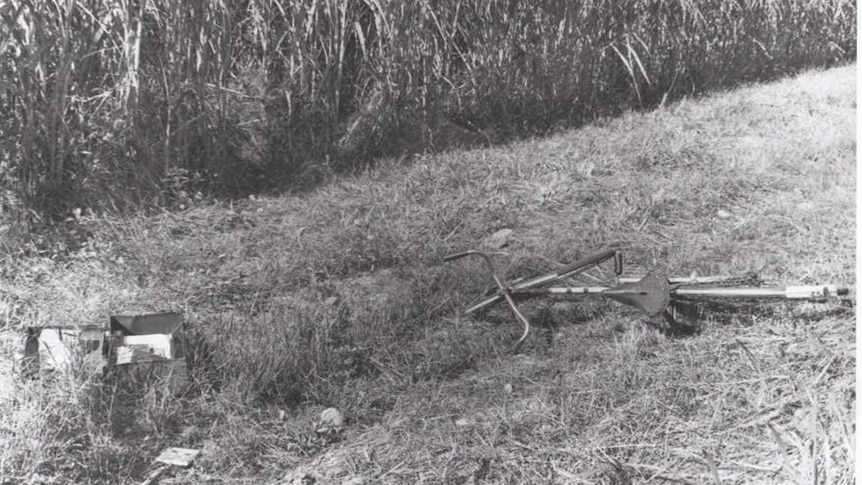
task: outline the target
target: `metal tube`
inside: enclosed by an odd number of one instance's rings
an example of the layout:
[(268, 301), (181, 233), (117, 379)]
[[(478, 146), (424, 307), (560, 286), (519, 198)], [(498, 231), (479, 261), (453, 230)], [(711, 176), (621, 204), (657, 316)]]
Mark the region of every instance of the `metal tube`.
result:
[[(571, 276), (584, 269), (591, 266), (594, 266), (617, 256), (618, 251), (614, 250), (607, 250), (591, 256), (582, 260), (577, 261), (558, 270), (556, 274), (561, 279)], [(620, 264), (616, 266), (621, 266), (621, 262)]]
[(511, 285), (512, 290), (515, 291), (543, 286), (548, 283), (558, 281), (572, 276), (589, 268), (614, 257), (618, 252), (614, 250), (608, 250), (575, 262), (565, 266), (559, 269), (555, 272), (543, 275), (518, 282), (513, 282)]
[(565, 294), (600, 294), (605, 291), (611, 289), (608, 287), (597, 286), (595, 287), (553, 287), (549, 288), (527, 289), (514, 291), (513, 294), (518, 295), (533, 295), (550, 294), (554, 295)]
[[(728, 277), (718, 276), (696, 276), (694, 277), (669, 277), (667, 281), (671, 284), (699, 284), (714, 283), (728, 280)], [(632, 283), (640, 281), (644, 276), (638, 276), (636, 277), (622, 277), (618, 278), (618, 283)]]
[(718, 287), (679, 287), (672, 291), (674, 295), (682, 296), (703, 297), (731, 297), (754, 298), (782, 298), (786, 297), (786, 292), (784, 288), (760, 288), (762, 287), (748, 288)]
[(485, 300), (465, 310), (465, 314), (470, 314), (496, 303), (503, 299), (503, 295), (498, 295), (491, 298)]
[[(510, 291), (514, 294), (528, 294), (528, 290), (567, 278), (585, 270), (589, 267), (595, 265), (612, 258), (618, 253), (614, 250), (608, 250), (582, 260), (570, 264), (560, 269), (555, 272), (528, 279), (515, 282), (510, 285)], [(470, 314), (505, 299), (501, 293), (482, 301), (464, 311), (465, 313)], [(446, 257), (445, 260), (449, 261), (473, 254), (481, 255), (485, 259), (490, 268), (494, 268), (487, 255), (479, 251), (467, 251)], [(548, 294), (545, 292), (538, 292), (535, 294)]]
[[(511, 291), (498, 277), (492, 260), (488, 254), (480, 251), (468, 251), (466, 252), (457, 254), (449, 257), (450, 260), (456, 259), (470, 255), (477, 255), (483, 258), (493, 279), (499, 290), (501, 295), (505, 300), (516, 317), (523, 326), (524, 330), (520, 338), (511, 349), (511, 353), (516, 353), (528, 336), (530, 332), (531, 326), (529, 320), (520, 312), (515, 301), (511, 295)], [(466, 312), (468, 313), (472, 312), (472, 309)]]
[(775, 298), (821, 300), (841, 293), (836, 285), (824, 285), (820, 286), (789, 286), (785, 288), (728, 288), (716, 287), (712, 288), (696, 287), (679, 287), (673, 290), (673, 294), (681, 296), (704, 297)]

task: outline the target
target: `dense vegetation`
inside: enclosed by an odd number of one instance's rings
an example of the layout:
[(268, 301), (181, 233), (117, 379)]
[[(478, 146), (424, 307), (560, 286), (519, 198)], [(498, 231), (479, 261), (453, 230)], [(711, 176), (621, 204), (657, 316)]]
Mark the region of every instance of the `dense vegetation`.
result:
[(353, 167), (381, 154), (493, 142), (541, 132), (622, 107), (653, 105), (669, 98), (855, 57), (855, 2), (847, 0), (737, 0), (733, 1), (649, 0), (605, 1), (431, 0), (408, 2), (385, 0), (255, 0), (216, 2), (82, 0), (75, 2), (9, 0), (0, 5), (0, 174), (4, 212), (68, 216), (76, 208), (99, 210), (184, 203), (210, 193), (234, 194), (318, 180), (330, 171)]

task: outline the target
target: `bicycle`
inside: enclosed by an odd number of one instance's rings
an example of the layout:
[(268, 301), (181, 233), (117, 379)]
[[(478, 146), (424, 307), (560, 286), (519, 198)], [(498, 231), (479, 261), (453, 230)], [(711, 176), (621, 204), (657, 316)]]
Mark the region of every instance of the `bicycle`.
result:
[[(513, 353), (517, 352), (531, 332), (531, 324), (518, 307), (518, 302), (534, 297), (569, 295), (600, 296), (634, 307), (650, 318), (662, 316), (672, 325), (676, 325), (675, 307), (684, 303), (708, 299), (782, 299), (824, 302), (836, 297), (847, 297), (851, 289), (830, 284), (822, 285), (798, 285), (779, 287), (765, 287), (757, 274), (751, 273), (742, 278), (707, 276), (667, 277), (657, 272), (650, 272), (640, 277), (623, 277), (623, 259), (621, 251), (610, 249), (566, 265), (558, 269), (529, 278), (507, 282), (499, 277), (490, 252), (471, 250), (446, 256), (443, 261), (449, 262), (474, 255), (482, 258), (497, 289), (496, 294), (477, 303), (465, 310), (466, 315), (474, 313), (504, 300), (524, 329), (521, 336), (511, 349)], [(614, 261), (615, 286), (554, 286), (610, 259)]]

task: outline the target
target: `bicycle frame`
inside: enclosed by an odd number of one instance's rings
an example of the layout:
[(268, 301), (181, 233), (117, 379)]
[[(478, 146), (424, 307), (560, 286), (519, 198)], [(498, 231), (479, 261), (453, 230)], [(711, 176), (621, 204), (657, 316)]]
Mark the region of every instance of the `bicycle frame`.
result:
[[(531, 328), (530, 322), (518, 308), (517, 301), (541, 296), (574, 295), (606, 297), (627, 305), (633, 306), (648, 316), (653, 317), (663, 314), (672, 321), (668, 308), (672, 299), (725, 298), (765, 299), (774, 298), (822, 302), (836, 296), (847, 296), (850, 289), (831, 285), (768, 287), (733, 286), (727, 287), (718, 285), (730, 279), (725, 277), (701, 277), (697, 276), (669, 278), (653, 273), (640, 277), (621, 277), (623, 270), (623, 256), (618, 250), (608, 250), (564, 266), (560, 269), (527, 279), (505, 282), (498, 275), (490, 253), (475, 250), (471, 250), (443, 257), (448, 262), (474, 255), (482, 258), (498, 290), (496, 294), (468, 308), (465, 313), (474, 313), (504, 300), (525, 330), (511, 351), (516, 352), (529, 335)], [(551, 286), (611, 259), (614, 260), (615, 286)]]

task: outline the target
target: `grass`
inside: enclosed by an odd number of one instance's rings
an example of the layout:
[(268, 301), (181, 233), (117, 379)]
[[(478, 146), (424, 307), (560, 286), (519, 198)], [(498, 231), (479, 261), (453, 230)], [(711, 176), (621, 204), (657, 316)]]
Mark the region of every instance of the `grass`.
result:
[(601, 115), (662, 104), (681, 97), (855, 59), (855, 3), (848, 0), (780, 0), (715, 3), (678, 0), (614, 2), (557, 0), (531, 4), (508, 1), (437, 0), (431, 5), (396, 2), (331, 0), (221, 2), (200, 4), (191, 10), (180, 0), (151, 5), (95, 0), (43, 6), (20, 0), (8, 0), (0, 8), (0, 120), (0, 209), (10, 216), (32, 224), (69, 216), (77, 208), (109, 213), (156, 207), (176, 208), (213, 195), (237, 196), (318, 182), (332, 171), (358, 168), (381, 155), (497, 143), (547, 131), (558, 125), (575, 126)]
[[(498, 229), (512, 228), (508, 277), (527, 275), (613, 245), (624, 251), (632, 274), (655, 268), (674, 274), (737, 274), (756, 269), (769, 282), (855, 284), (855, 65), (670, 104), (655, 111), (600, 120), (582, 129), (499, 147), (390, 160), (352, 176), (338, 175), (305, 194), (193, 206), (187, 210), (120, 219), (83, 213), (68, 224), (87, 236), (79, 248), (61, 237), (30, 248), (6, 247), (1, 291), (6, 333), (24, 324), (102, 322), (109, 314), (165, 310), (183, 311), (191, 334), (193, 389), (175, 398), (156, 387), (108, 390), (85, 378), (54, 386), (31, 383), (2, 394), (0, 482), (135, 483), (143, 479), (149, 461), (165, 446), (201, 447), (205, 453), (192, 470), (175, 472), (174, 483), (275, 483), (311, 473), (324, 484), (354, 479), (377, 483), (849, 483), (855, 479), (855, 314), (841, 305), (775, 304), (706, 317), (694, 336), (671, 338), (612, 303), (539, 302), (525, 307), (540, 329), (518, 356), (505, 353), (519, 332), (503, 308), (474, 319), (458, 313), (489, 284), (478, 262), (441, 263), (443, 255), (480, 245)], [(346, 413), (347, 428), (334, 439), (314, 433), (318, 413), (332, 405)]]

